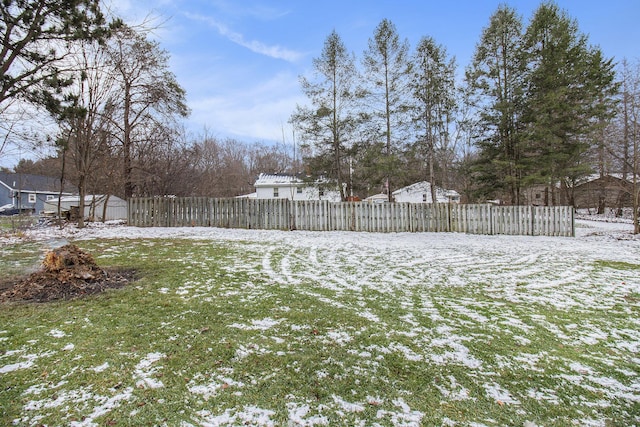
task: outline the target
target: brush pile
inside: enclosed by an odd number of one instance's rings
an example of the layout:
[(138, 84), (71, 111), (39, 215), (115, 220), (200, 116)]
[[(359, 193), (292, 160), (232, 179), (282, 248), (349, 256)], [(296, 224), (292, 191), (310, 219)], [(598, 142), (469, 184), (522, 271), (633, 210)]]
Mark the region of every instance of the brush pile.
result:
[(68, 244), (50, 251), (45, 256), (40, 270), (19, 281), (0, 293), (0, 302), (15, 301), (23, 301), (44, 302), (62, 299), (70, 299), (100, 292), (108, 288), (115, 288), (124, 286), (132, 277), (132, 273), (120, 272), (109, 273), (98, 266), (91, 255), (72, 244)]

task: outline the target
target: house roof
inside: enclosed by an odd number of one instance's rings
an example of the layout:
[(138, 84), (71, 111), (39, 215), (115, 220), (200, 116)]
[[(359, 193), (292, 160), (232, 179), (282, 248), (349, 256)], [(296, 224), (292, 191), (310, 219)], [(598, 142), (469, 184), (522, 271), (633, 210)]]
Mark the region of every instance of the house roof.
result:
[[(48, 200), (49, 203), (57, 203), (58, 201), (63, 202), (79, 202), (81, 196), (77, 195), (67, 195), (59, 198)], [(89, 204), (93, 202), (94, 200), (99, 203), (104, 202), (107, 196), (100, 194), (95, 195), (85, 195), (85, 203)], [(124, 200), (118, 197), (113, 195), (109, 195), (109, 202), (124, 202)]]
[(255, 192), (251, 193), (237, 196), (234, 198), (241, 199), (245, 198), (248, 199), (256, 199), (257, 197), (257, 192)]
[(387, 201), (388, 199), (388, 195), (384, 193), (380, 193), (369, 196), (363, 200), (372, 202), (379, 201)]
[(281, 174), (272, 174), (260, 173), (254, 185), (255, 187), (262, 186), (285, 185), (294, 185), (300, 183), (301, 181), (300, 179), (294, 176)]
[[(394, 191), (392, 194), (395, 196), (402, 193), (406, 193), (431, 192), (431, 184), (427, 181), (421, 181), (399, 189)], [(436, 186), (436, 197), (440, 200), (446, 200), (450, 197), (460, 197), (459, 193), (454, 190), (447, 190)]]
[[(590, 182), (597, 181), (601, 179), (605, 179), (612, 178), (619, 180), (623, 180), (623, 174), (621, 173), (608, 173), (610, 174), (605, 174), (602, 176), (599, 174), (595, 174), (589, 175), (578, 181), (577, 185), (579, 185)], [(631, 174), (629, 174), (627, 179), (630, 179), (629, 178)]]
[(0, 182), (6, 187), (12, 190), (28, 192), (35, 192), (56, 193), (60, 191), (60, 181), (58, 178), (36, 175), (0, 172)]
[[(256, 187), (263, 187), (284, 186), (297, 186), (302, 184), (309, 183), (309, 181), (306, 181), (301, 178), (297, 176), (290, 175), (284, 174), (272, 174), (260, 173), (254, 185)], [(323, 177), (320, 178), (315, 180), (314, 179), (313, 183), (318, 184), (323, 184), (329, 181)]]

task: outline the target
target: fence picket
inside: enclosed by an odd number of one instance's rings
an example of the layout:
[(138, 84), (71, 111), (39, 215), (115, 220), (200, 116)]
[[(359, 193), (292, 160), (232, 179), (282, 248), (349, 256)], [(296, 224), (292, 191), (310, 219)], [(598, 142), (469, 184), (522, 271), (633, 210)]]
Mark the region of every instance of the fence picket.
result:
[(573, 208), (568, 206), (553, 207), (438, 204), (384, 203), (379, 204), (362, 202), (336, 203), (325, 201), (290, 201), (286, 199), (259, 200), (243, 199), (219, 199), (196, 197), (187, 198), (138, 197), (129, 199), (128, 223), (133, 226), (146, 227), (205, 226), (232, 228), (324, 231), (413, 232), (462, 232), (470, 234), (496, 234), (519, 235), (574, 236), (575, 232)]

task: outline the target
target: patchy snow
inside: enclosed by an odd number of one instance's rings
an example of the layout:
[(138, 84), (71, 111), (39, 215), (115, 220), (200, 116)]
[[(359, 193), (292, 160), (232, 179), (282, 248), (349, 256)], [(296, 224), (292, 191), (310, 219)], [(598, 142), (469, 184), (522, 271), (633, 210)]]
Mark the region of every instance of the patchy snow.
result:
[(55, 338), (61, 338), (66, 336), (68, 335), (64, 332), (58, 329), (54, 329), (50, 331), (49, 334), (50, 335)]
[(302, 427), (320, 425), (329, 425), (329, 421), (326, 416), (318, 415), (310, 415), (311, 409), (308, 404), (304, 404), (300, 405), (294, 402), (289, 402), (287, 405), (289, 425), (294, 426), (300, 426)]
[[(239, 246), (248, 254), (241, 262), (220, 263), (231, 274), (242, 273), (249, 277), (240, 285), (217, 284), (216, 280), (191, 280), (191, 272), (205, 271), (207, 264), (187, 257), (172, 261), (184, 263), (185, 279), (177, 284), (160, 283), (153, 291), (179, 298), (187, 304), (219, 298), (241, 298), (249, 305), (268, 295), (270, 287), (281, 287), (294, 294), (355, 316), (367, 327), (347, 327), (334, 323), (327, 329), (295, 319), (297, 307), (283, 299), (280, 306), (254, 317), (235, 317), (225, 324), (230, 334), (241, 336), (230, 350), (228, 364), (221, 366), (208, 343), (212, 370), (193, 376), (182, 383), (186, 399), (208, 404), (185, 416), (181, 426), (278, 425), (284, 415), (290, 426), (329, 425), (333, 417), (342, 416), (354, 425), (371, 425), (360, 418), (373, 412), (379, 425), (420, 426), (426, 415), (408, 404), (416, 397), (401, 389), (393, 396), (336, 395), (332, 390), (321, 404), (291, 390), (277, 416), (273, 409), (250, 405), (225, 407), (216, 402), (221, 395), (243, 396), (255, 385), (286, 373), (311, 375), (321, 388), (323, 383), (348, 378), (356, 389), (360, 380), (384, 376), (381, 367), (386, 358), (402, 361), (407, 367), (431, 365), (441, 376), (425, 379), (425, 384), (443, 404), (462, 401), (467, 404), (489, 399), (511, 411), (523, 410), (531, 398), (546, 405), (578, 404), (584, 407), (605, 408), (625, 402), (640, 403), (640, 372), (633, 367), (640, 359), (621, 360), (619, 352), (637, 354), (640, 348), (640, 322), (632, 319), (625, 328), (611, 322), (565, 320), (561, 317), (564, 312), (610, 311), (620, 318), (637, 319), (637, 307), (620, 303), (639, 294), (640, 238), (631, 234), (632, 225), (624, 222), (599, 222), (581, 219), (576, 221), (576, 237), (481, 236), (456, 233), (371, 233), (238, 230), (196, 227), (168, 228), (136, 228), (113, 224), (92, 224), (86, 228), (44, 228), (24, 231), (27, 239), (45, 241), (96, 239), (189, 239), (196, 245), (217, 242)], [(65, 379), (29, 385), (23, 393), (24, 405), (19, 425), (37, 425), (39, 416), (56, 408), (75, 407), (84, 408), (82, 420), (73, 422), (78, 426), (98, 425), (97, 418), (140, 394), (169, 391), (162, 381), (164, 352), (152, 351), (145, 355), (126, 354), (132, 361), (127, 374), (131, 387), (114, 388), (109, 396), (97, 393), (90, 387), (68, 390)], [(295, 346), (309, 341), (291, 341), (289, 334), (346, 353), (357, 361), (349, 364), (332, 354), (324, 360), (325, 365), (309, 372), (300, 362), (266, 367), (263, 379), (244, 375), (242, 365), (295, 352)], [(16, 346), (0, 353), (0, 374), (7, 375), (26, 369), (38, 369), (38, 358), (51, 355)], [(547, 340), (576, 348), (604, 347), (611, 357), (606, 360), (590, 358), (587, 350), (582, 359), (559, 359), (551, 349), (530, 347), (541, 339), (540, 330)], [(550, 387), (539, 382), (515, 387), (501, 371), (523, 370), (535, 377), (543, 373), (553, 354), (555, 365), (566, 369), (549, 376)], [(71, 329), (64, 325), (43, 328), (41, 333), (70, 359), (80, 352), (68, 341)], [(83, 373), (109, 378), (119, 369), (100, 359), (91, 365), (69, 367), (66, 377)], [(174, 318), (165, 318), (158, 327), (167, 330), (167, 341), (173, 345), (185, 338), (185, 331), (174, 328)], [(451, 412), (440, 420), (441, 425), (497, 425), (493, 419), (470, 419), (461, 424)], [(572, 421), (579, 425), (605, 425), (607, 413), (603, 410)], [(490, 347), (499, 337), (501, 346), (512, 348), (508, 356), (481, 354), (477, 346)], [(592, 397), (575, 396), (575, 402), (566, 402), (563, 386)], [(554, 307), (560, 315), (540, 315), (535, 307)], [(379, 334), (375, 344), (362, 344), (362, 335)], [(470, 283), (484, 295), (481, 301), (466, 291)], [(397, 313), (378, 309), (392, 300)], [(610, 263), (629, 264), (630, 269), (608, 267)], [(3, 347), (10, 344), (3, 329), (0, 337)], [(181, 311), (179, 317), (199, 314), (195, 311)], [(6, 238), (0, 238), (0, 246), (13, 242)], [(626, 368), (615, 366), (624, 361)]]
[(276, 425), (271, 418), (275, 415), (275, 411), (260, 408), (253, 406), (244, 406), (241, 410), (231, 409), (226, 409), (221, 415), (214, 415), (211, 411), (207, 410), (198, 411), (199, 419), (194, 419), (200, 426), (205, 427), (232, 426), (246, 425), (272, 427)]
[[(93, 393), (90, 387), (73, 390), (64, 390), (58, 389), (65, 383), (60, 383), (50, 388), (59, 390), (50, 398), (29, 401), (24, 407), (27, 414), (38, 411), (45, 410), (50, 410), (56, 408), (68, 408), (71, 404), (77, 408), (92, 406), (91, 410), (85, 412), (81, 421), (69, 421), (68, 425), (75, 427), (96, 427), (102, 424), (95, 422), (95, 419), (109, 412), (123, 403), (130, 400), (133, 394), (133, 388), (129, 387), (120, 392), (108, 397)], [(38, 417), (25, 416), (25, 417), (13, 421), (13, 425), (38, 425)], [(40, 394), (40, 390), (36, 391), (29, 389), (27, 394)]]
[[(365, 406), (363, 404), (348, 402), (339, 396), (333, 395), (332, 398), (334, 402), (338, 407), (340, 411), (349, 412), (361, 412), (365, 410)], [(344, 413), (341, 414), (344, 415)]]
[(203, 384), (198, 383), (204, 378), (200, 375), (191, 380), (187, 385), (188, 390), (192, 393), (202, 396), (205, 400), (209, 400), (212, 397), (217, 395), (219, 391), (228, 389), (230, 387), (236, 389), (244, 387), (244, 383), (222, 375), (216, 375), (213, 381)]
[[(43, 353), (21, 355), (20, 359), (25, 359), (27, 360), (18, 362), (14, 363), (11, 363), (0, 367), (0, 374), (3, 374), (15, 371), (17, 370), (28, 369), (34, 366), (36, 360), (42, 357), (46, 357), (50, 356), (54, 353), (52, 351), (42, 352)], [(14, 352), (10, 351), (4, 354), (3, 358), (10, 355), (14, 353), (20, 353), (24, 350), (20, 350)]]
[(33, 359), (26, 360), (28, 361), (10, 364), (0, 367), (0, 374), (11, 372), (16, 370), (25, 369), (32, 367), (34, 363)]
[(504, 389), (498, 384), (494, 382), (490, 384), (484, 384), (485, 391), (490, 398), (494, 399), (497, 403), (502, 404), (511, 404), (518, 405), (521, 403), (513, 397), (509, 391)]
[(150, 388), (152, 389), (165, 387), (164, 386), (163, 382), (152, 377), (157, 374), (160, 367), (152, 366), (166, 356), (164, 354), (157, 352), (153, 353), (150, 353), (137, 364), (134, 373), (134, 377), (137, 378), (136, 387), (139, 388)]
[(412, 410), (410, 407), (401, 397), (392, 401), (392, 403), (400, 410), (393, 411), (385, 410), (379, 410), (377, 413), (377, 418), (383, 419), (387, 417), (391, 419), (392, 425), (396, 426), (417, 427), (421, 426), (421, 421), (424, 416), (423, 412)]
[(328, 332), (327, 333), (327, 337), (332, 341), (340, 345), (344, 345), (349, 342), (353, 340), (353, 338), (351, 335), (344, 331), (330, 331)]
[(91, 368), (90, 369), (95, 372), (98, 373), (103, 372), (109, 368), (109, 364), (110, 363), (106, 362), (101, 365)]
[(264, 318), (266, 319), (253, 320), (250, 325), (236, 323), (229, 325), (230, 327), (247, 330), (260, 330), (264, 331), (273, 327), (281, 323), (284, 319), (275, 320), (270, 318)]
[(119, 393), (107, 398), (96, 399), (100, 404), (93, 408), (93, 411), (83, 417), (82, 421), (71, 421), (69, 425), (72, 427), (96, 427), (102, 424), (93, 421), (99, 417), (106, 414), (118, 406), (124, 401), (128, 401), (132, 398), (133, 392), (133, 388), (130, 387), (125, 389), (122, 393)]

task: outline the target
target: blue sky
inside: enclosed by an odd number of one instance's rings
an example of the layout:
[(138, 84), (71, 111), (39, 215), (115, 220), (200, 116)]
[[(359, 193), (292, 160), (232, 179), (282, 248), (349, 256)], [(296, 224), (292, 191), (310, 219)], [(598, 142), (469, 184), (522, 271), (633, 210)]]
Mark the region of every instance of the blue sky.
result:
[[(264, 0), (112, 0), (114, 11), (134, 22), (151, 15), (160, 26), (154, 36), (171, 55), (171, 68), (186, 91), (192, 115), (188, 121), (188, 130), (200, 135), (206, 128), (209, 134), (220, 137), (232, 137), (248, 142), (291, 141), (291, 129), (287, 122), (296, 105), (307, 102), (300, 91), (298, 76), (310, 74), (312, 58), (318, 57), (328, 34), (335, 29), (350, 50), (360, 59), (375, 28), (383, 18), (393, 21), (402, 39), (407, 37), (412, 49), (422, 36), (430, 36), (446, 47), (449, 54), (456, 57), (460, 72), (468, 65), (483, 28), (487, 26), (491, 15), (502, 2), (515, 8), (526, 23), (541, 2), (526, 0), (401, 1), (327, 0), (322, 1)], [(589, 43), (599, 45), (608, 57), (635, 59), (639, 57), (638, 43), (640, 39), (640, 0), (558, 0), (557, 4), (576, 20), (581, 31), (589, 36)]]

